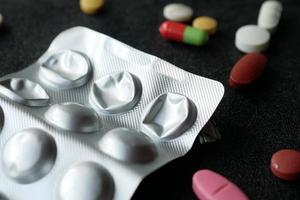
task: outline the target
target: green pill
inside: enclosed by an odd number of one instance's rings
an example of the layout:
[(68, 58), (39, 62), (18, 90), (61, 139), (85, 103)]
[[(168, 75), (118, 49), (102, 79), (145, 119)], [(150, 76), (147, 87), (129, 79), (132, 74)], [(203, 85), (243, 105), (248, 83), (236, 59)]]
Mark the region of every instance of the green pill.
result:
[(198, 45), (204, 45), (208, 40), (208, 33), (205, 31), (188, 26), (186, 26), (186, 27), (183, 34), (183, 42), (188, 44), (200, 46)]

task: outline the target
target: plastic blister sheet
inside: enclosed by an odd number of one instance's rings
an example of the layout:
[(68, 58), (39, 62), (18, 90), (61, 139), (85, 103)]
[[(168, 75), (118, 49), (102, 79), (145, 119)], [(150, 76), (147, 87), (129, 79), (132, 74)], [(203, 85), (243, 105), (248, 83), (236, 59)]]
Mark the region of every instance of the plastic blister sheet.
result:
[[(168, 162), (187, 153), (201, 129), (209, 120), (222, 98), (224, 89), (221, 83), (189, 73), (163, 60), (135, 49), (105, 35), (83, 27), (76, 27), (64, 31), (55, 38), (46, 52), (34, 63), (20, 72), (10, 74), (0, 79), (0, 106), (3, 111), (0, 116), (1, 131), (0, 136), (0, 193), (10, 199), (35, 200), (51, 200), (56, 199), (71, 200), (122, 200), (130, 199), (139, 184), (144, 177)], [(220, 136), (216, 131), (206, 131), (199, 135), (201, 143), (213, 141)], [(18, 86), (11, 83), (18, 80)]]

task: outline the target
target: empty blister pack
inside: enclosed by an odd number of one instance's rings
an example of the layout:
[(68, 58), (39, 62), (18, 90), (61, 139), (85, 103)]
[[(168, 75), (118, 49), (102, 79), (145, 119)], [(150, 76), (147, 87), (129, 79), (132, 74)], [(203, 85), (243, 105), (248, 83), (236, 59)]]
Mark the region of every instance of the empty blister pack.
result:
[[(0, 79), (0, 160), (0, 194), (7, 199), (42, 200), (123, 200), (130, 199), (143, 178), (166, 163), (187, 153), (198, 134), (214, 112), (224, 93), (224, 87), (218, 82), (186, 72), (161, 59), (137, 50), (105, 35), (83, 27), (76, 27), (67, 30), (58, 35), (44, 54), (34, 63), (20, 72), (10, 74)], [(214, 141), (218, 136), (217, 131), (204, 131), (200, 136), (200, 142)]]

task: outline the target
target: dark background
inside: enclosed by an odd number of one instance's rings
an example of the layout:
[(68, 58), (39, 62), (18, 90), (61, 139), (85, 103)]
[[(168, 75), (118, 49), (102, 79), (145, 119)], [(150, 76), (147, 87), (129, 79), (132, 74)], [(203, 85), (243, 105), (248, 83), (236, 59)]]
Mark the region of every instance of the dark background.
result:
[(266, 53), (269, 59), (268, 66), (260, 80), (249, 89), (237, 91), (228, 87), (228, 78), (232, 65), (243, 55), (234, 46), (235, 31), (243, 25), (256, 23), (258, 12), (262, 1), (248, 0), (207, 0), (181, 1), (193, 7), (196, 15), (207, 15), (215, 17), (219, 23), (219, 30), (216, 35), (212, 37), (206, 46), (196, 47), (166, 41), (160, 37), (158, 30), (160, 23), (164, 21), (162, 14), (163, 7), (170, 1), (147, 0), (107, 0), (104, 8), (100, 14), (95, 16), (84, 15), (79, 9), (78, 1), (72, 0), (0, 0), (0, 12), (4, 15), (5, 27), (0, 32), (0, 76), (23, 69), (37, 59), (48, 47), (53, 38), (62, 31), (71, 27), (81, 25), (99, 31), (141, 50), (164, 59), (190, 72), (222, 82), (225, 87), (225, 96), (213, 117), (217, 124), (222, 135), (222, 140), (214, 143), (201, 145), (197, 141), (190, 152), (185, 156), (172, 162), (150, 175), (141, 184), (134, 195), (133, 200), (157, 199), (190, 200), (196, 199), (191, 188), (191, 180), (193, 173), (200, 169), (206, 168), (219, 172), (238, 185), (252, 199), (262, 200), (271, 199), (282, 199), (295, 200), (300, 199), (300, 181), (292, 182), (286, 182), (278, 179), (272, 175), (269, 169), (270, 158), (275, 151), (284, 148), (292, 148), (300, 150), (300, 46), (300, 0), (290, 0), (282, 1), (284, 9), (279, 30), (272, 37), (271, 45)]

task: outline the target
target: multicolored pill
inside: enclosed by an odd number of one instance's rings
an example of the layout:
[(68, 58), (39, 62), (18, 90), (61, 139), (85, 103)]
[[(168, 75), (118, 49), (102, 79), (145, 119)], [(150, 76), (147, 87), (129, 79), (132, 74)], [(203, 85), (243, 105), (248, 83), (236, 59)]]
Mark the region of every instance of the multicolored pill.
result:
[(208, 33), (205, 31), (198, 29), (192, 27), (187, 25), (170, 21), (166, 21), (161, 24), (159, 29), (161, 36), (167, 39), (185, 43), (188, 44), (195, 45), (197, 46), (205, 44), (208, 40)]

